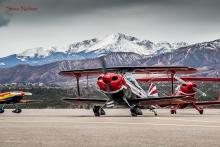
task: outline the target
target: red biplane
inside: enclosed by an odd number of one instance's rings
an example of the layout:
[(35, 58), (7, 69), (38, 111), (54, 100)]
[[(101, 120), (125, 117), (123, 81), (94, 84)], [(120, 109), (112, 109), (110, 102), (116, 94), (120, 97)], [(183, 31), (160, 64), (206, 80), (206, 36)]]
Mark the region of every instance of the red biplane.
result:
[[(168, 67), (170, 66), (164, 67), (129, 67), (125, 66), (121, 67), (114, 67), (106, 68), (104, 58), (103, 61), (103, 68), (81, 70), (60, 71), (59, 74), (64, 76), (75, 77), (77, 81), (77, 85), (78, 97), (76, 98), (64, 98), (63, 100), (67, 102), (71, 102), (79, 104), (84, 104), (93, 105), (93, 111), (95, 116), (105, 115), (105, 112), (103, 108), (113, 107), (115, 105), (121, 105), (125, 106), (129, 108), (132, 116), (142, 115), (141, 107), (141, 103), (149, 107), (148, 108), (153, 111), (155, 116), (158, 115), (153, 106), (162, 103), (170, 103), (175, 100), (181, 103), (185, 102), (187, 98), (187, 100), (193, 98), (190, 96), (180, 95), (176, 96), (154, 97), (150, 96), (144, 91), (136, 80), (133, 76), (133, 74), (154, 73), (162, 73), (171, 74), (172, 78), (176, 74), (189, 74), (197, 72), (197, 70), (193, 68), (187, 67), (174, 66)], [(88, 76), (97, 76), (97, 90), (107, 98), (103, 99), (81, 98), (79, 82), (79, 79)]]
[[(191, 98), (187, 99), (186, 99), (180, 103), (179, 101), (171, 100), (170, 103), (162, 102), (164, 103), (160, 103), (154, 104), (161, 107), (165, 107), (169, 106), (171, 109), (171, 114), (176, 114), (178, 108), (179, 109), (183, 109), (187, 107), (187, 106), (191, 106), (197, 110), (200, 114), (203, 114), (203, 107), (206, 106), (217, 104), (220, 104), (220, 95), (217, 101), (208, 101), (198, 102), (197, 100), (196, 93), (198, 93), (203, 96), (206, 96), (206, 93), (202, 92), (201, 90), (197, 88), (197, 83), (196, 85), (195, 81), (202, 82), (220, 82), (220, 78), (204, 77), (182, 77), (180, 78), (176, 76), (172, 76), (174, 77), (154, 77), (138, 78), (137, 81), (141, 82), (172, 82), (177, 81), (181, 83), (181, 84), (178, 85), (174, 93), (174, 91), (172, 87), (172, 95), (177, 96), (188, 96)], [(158, 95), (158, 91), (155, 84), (153, 83), (152, 83), (150, 87), (150, 88), (155, 90), (151, 91), (156, 95)]]

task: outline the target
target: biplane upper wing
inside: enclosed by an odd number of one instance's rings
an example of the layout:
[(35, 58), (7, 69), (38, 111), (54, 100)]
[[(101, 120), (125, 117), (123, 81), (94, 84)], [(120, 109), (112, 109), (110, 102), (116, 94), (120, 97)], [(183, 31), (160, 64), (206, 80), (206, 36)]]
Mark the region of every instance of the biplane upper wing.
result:
[[(193, 81), (208, 82), (220, 82), (220, 78), (212, 77), (179, 77), (183, 80), (186, 81)], [(146, 77), (144, 78), (138, 78), (136, 79), (137, 81), (148, 82), (148, 81), (153, 82), (171, 82), (172, 80), (173, 79), (169, 77)], [(173, 80), (176, 81), (178, 81), (174, 78)]]
[[(123, 73), (127, 72), (131, 72), (135, 74), (156, 73), (162, 73), (167, 74), (171, 73), (176, 74), (191, 74), (196, 72), (198, 71), (194, 68), (182, 66), (138, 66), (118, 66), (116, 67), (111, 67), (104, 69), (107, 71), (110, 72), (119, 72)], [(103, 68), (95, 68), (93, 69), (78, 70), (60, 71), (59, 73), (60, 75), (74, 77), (91, 76), (97, 76), (105, 71), (102, 70), (104, 70)]]

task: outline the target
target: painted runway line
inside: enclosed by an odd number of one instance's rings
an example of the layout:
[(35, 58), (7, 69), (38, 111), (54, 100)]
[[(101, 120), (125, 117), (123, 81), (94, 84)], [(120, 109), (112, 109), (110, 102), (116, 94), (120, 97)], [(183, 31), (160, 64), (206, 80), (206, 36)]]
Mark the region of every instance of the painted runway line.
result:
[[(196, 124), (185, 124), (181, 123), (183, 124), (171, 123), (140, 123), (136, 122), (138, 123), (132, 122), (112, 122), (114, 121), (96, 122), (93, 121), (89, 122), (81, 122), (65, 121), (3, 121), (5, 122), (0, 122), (0, 124), (7, 123), (62, 123), (79, 124), (95, 124), (99, 125), (103, 124), (116, 125), (139, 125), (156, 126), (164, 126), (181, 127), (195, 127), (212, 128), (220, 128), (220, 125), (212, 125)], [(0, 125), (0, 128), (4, 126)]]

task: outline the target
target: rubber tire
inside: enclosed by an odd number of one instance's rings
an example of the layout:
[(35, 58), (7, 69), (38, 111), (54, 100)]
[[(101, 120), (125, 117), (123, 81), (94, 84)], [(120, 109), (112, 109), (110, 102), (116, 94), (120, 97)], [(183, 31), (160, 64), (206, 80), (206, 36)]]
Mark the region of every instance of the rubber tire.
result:
[(16, 109), (11, 112), (15, 113), (21, 113), (23, 111), (20, 109)]
[(202, 115), (203, 115), (204, 110), (203, 109), (198, 112)]
[(99, 113), (100, 106), (94, 106), (93, 108), (94, 116), (100, 116), (100, 111)]
[(140, 108), (139, 109), (137, 105), (132, 105), (130, 109), (131, 113), (131, 116), (143, 115), (143, 114)]
[(100, 109), (100, 115), (106, 115), (106, 111), (105, 113), (104, 109)]
[(171, 110), (171, 114), (176, 114), (175, 110)]
[(0, 113), (4, 113), (4, 109), (0, 109)]
[(143, 113), (140, 108), (137, 107), (135, 110), (136, 114), (139, 115), (143, 115)]
[(136, 113), (132, 112), (131, 111), (131, 116), (134, 117), (138, 116), (137, 115)]

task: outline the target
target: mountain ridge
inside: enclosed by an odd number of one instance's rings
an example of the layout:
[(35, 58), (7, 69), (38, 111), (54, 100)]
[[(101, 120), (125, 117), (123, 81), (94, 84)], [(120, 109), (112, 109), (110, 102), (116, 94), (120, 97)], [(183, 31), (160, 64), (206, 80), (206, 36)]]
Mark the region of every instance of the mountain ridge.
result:
[[(105, 56), (107, 62), (107, 66), (176, 66), (187, 66), (194, 67), (200, 70), (196, 75), (203, 76), (207, 76), (220, 77), (220, 38), (212, 41), (199, 43), (188, 45), (182, 43), (181, 47), (174, 49), (169, 50), (170, 47), (166, 48), (167, 42), (163, 43), (166, 49), (162, 50), (158, 49), (154, 51), (154, 54), (147, 55), (140, 53), (135, 53), (130, 50), (125, 51), (123, 47), (120, 48), (121, 42), (124, 38), (133, 41), (137, 43), (138, 39), (134, 37), (130, 36), (123, 36), (122, 34), (118, 34), (121, 36), (117, 36), (113, 39), (115, 44), (111, 46), (110, 42), (109, 48), (94, 50), (94, 48), (88, 51), (82, 50), (78, 50), (78, 53), (73, 53), (68, 49), (66, 53), (60, 52), (54, 48), (52, 52), (48, 51), (44, 52), (42, 49), (38, 49), (39, 54), (36, 57), (31, 51), (31, 57), (24, 57), (23, 62), (17, 58), (16, 54), (6, 57), (0, 59), (0, 74), (1, 72), (0, 80), (0, 84), (7, 83), (20, 82), (24, 82), (39, 83), (37, 82), (48, 83), (63, 84), (70, 83), (74, 81), (72, 78), (66, 78), (58, 75), (58, 71), (65, 70), (84, 69), (102, 67), (99, 58), (101, 56)], [(94, 39), (93, 40), (76, 43), (71, 47), (69, 49), (73, 49), (77, 47), (80, 49), (81, 43), (84, 46), (90, 46), (91, 41), (93, 45), (99, 41)], [(153, 44), (148, 40), (143, 41), (139, 41), (139, 44), (147, 46), (150, 48)], [(110, 51), (112, 46), (114, 46), (114, 49), (121, 49), (114, 52)], [(44, 53), (49, 54), (53, 54), (46, 57), (45, 58)], [(4, 63), (5, 61), (12, 66), (8, 66)], [(24, 62), (25, 60), (29, 60), (29, 62)], [(107, 43), (102, 43), (105, 45)], [(111, 39), (111, 37), (107, 39)], [(161, 44), (158, 46), (162, 46)]]
[(28, 49), (21, 53), (12, 55), (5, 57), (0, 58), (0, 68), (5, 67), (11, 67), (20, 64), (41, 65), (64, 60), (71, 60), (88, 59), (95, 58), (101, 56), (106, 55), (113, 52), (131, 52), (136, 53), (141, 55), (150, 56), (167, 52), (170, 52), (180, 47), (186, 46), (188, 44), (184, 42), (174, 43), (162, 42), (158, 43), (154, 43), (148, 40), (142, 40), (135, 37), (126, 35), (121, 33), (117, 33), (115, 34), (109, 35), (103, 38), (94, 38), (89, 40), (85, 40), (80, 42), (76, 42), (72, 44), (70, 44), (67, 48), (61, 49), (53, 47), (50, 49), (40, 47), (36, 48)]

